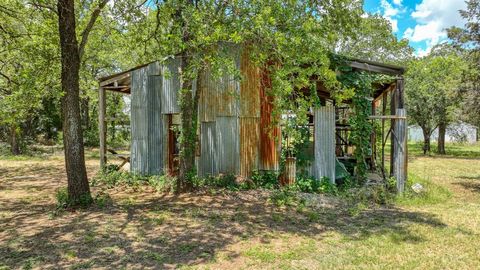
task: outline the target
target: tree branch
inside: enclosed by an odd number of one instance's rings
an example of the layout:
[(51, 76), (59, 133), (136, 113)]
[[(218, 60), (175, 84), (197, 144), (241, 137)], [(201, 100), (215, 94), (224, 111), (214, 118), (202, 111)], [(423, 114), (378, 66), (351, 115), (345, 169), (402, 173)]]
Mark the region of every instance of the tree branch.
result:
[(55, 7), (46, 5), (45, 4), (41, 4), (36, 2), (29, 2), (28, 4), (32, 5), (34, 7), (41, 9), (46, 9), (52, 12), (53, 12), (58, 15), (58, 13)]
[(80, 59), (82, 58), (84, 51), (86, 45), (88, 40), (88, 37), (95, 23), (103, 8), (105, 7), (109, 0), (102, 0), (99, 4), (97, 8), (93, 11), (89, 21), (87, 25), (81, 34), (82, 39), (81, 40), (78, 50), (79, 50), (79, 55)]

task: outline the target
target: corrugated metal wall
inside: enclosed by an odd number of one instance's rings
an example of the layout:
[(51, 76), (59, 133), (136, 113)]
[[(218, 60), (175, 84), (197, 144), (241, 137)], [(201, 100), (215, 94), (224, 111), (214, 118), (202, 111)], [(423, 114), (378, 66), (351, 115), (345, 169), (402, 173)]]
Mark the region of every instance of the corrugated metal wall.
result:
[(315, 136), (314, 141), (315, 143), (314, 147), (313, 176), (318, 179), (322, 177), (328, 177), (333, 184), (335, 181), (335, 107), (330, 105), (329, 105), (314, 109), (314, 132)]
[(180, 113), (180, 110), (178, 102), (178, 92), (181, 88), (180, 77), (180, 72), (181, 62), (179, 58), (169, 58), (162, 64), (161, 69), (161, 73), (163, 81), (161, 88), (162, 95), (161, 104), (161, 110), (162, 114), (171, 114)]
[(218, 173), (229, 174), (239, 174), (239, 163), (240, 159), (239, 150), (239, 138), (238, 117), (235, 116), (231, 117), (217, 116), (216, 121), (216, 127), (217, 139), (216, 143)]
[(163, 156), (162, 151), (164, 123), (161, 113), (161, 97), (160, 92), (162, 83), (162, 79), (160, 75), (160, 65), (156, 62), (145, 67), (132, 71), (132, 79), (131, 94), (132, 98), (131, 113), (131, 121), (132, 125), (131, 132), (132, 143), (131, 148), (131, 171), (142, 174), (161, 174), (163, 170)]
[[(261, 83), (264, 79), (261, 70), (250, 61), (247, 51), (240, 52), (237, 48), (227, 48), (241, 73), (243, 80), (238, 80), (234, 75), (227, 72), (216, 78), (207, 70), (202, 81), (199, 105), (200, 137), (200, 153), (197, 164), (198, 172), (200, 176), (223, 174), (239, 174), (245, 177), (251, 176), (252, 171), (260, 169), (269, 170), (278, 170), (280, 144), (279, 137), (280, 133), (279, 128), (271, 128), (272, 99), (265, 94), (265, 89), (270, 86)], [(178, 92), (180, 88), (180, 69), (181, 63), (179, 58), (165, 60), (163, 63), (156, 62), (144, 68), (132, 71), (132, 147), (131, 151), (132, 163), (132, 171), (145, 174), (159, 174), (167, 170), (168, 164), (168, 114), (180, 113)]]

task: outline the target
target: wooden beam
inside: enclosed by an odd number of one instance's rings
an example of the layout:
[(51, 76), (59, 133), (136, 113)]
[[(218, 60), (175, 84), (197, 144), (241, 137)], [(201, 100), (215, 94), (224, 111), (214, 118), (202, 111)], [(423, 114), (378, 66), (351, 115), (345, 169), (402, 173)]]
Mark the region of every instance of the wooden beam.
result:
[(113, 78), (105, 80), (105, 81), (100, 82), (100, 86), (103, 86), (101, 87), (108, 85), (117, 81), (119, 81), (130, 77), (130, 72), (128, 72), (126, 73)]
[(106, 112), (106, 96), (105, 98), (106, 90), (102, 87), (100, 85), (99, 90), (99, 135), (100, 143), (99, 141), (100, 151), (100, 166), (103, 167), (106, 163), (106, 124), (105, 120)]
[(405, 119), (407, 118), (405, 116), (395, 115), (372, 115), (367, 118), (374, 120), (375, 119)]
[(355, 61), (351, 61), (347, 63), (350, 67), (362, 70), (367, 71), (384, 74), (393, 75), (401, 75), (404, 71), (384, 66), (377, 65), (360, 62)]

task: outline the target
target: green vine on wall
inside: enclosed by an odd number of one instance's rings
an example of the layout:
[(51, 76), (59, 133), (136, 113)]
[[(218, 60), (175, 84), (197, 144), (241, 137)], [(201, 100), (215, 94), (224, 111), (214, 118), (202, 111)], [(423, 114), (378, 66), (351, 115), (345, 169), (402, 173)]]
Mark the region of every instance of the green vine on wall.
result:
[(373, 90), (372, 83), (380, 83), (391, 78), (389, 76), (357, 71), (345, 64), (345, 59), (338, 56), (334, 56), (332, 61), (336, 66), (338, 73), (337, 79), (343, 84), (343, 93), (353, 93), (351, 97), (351, 107), (354, 113), (349, 118), (349, 122), (351, 129), (350, 139), (355, 147), (354, 155), (356, 160), (356, 176), (358, 181), (365, 180), (368, 167), (366, 162), (367, 157), (371, 155), (371, 135), (373, 131), (373, 126), (369, 118), (372, 113), (372, 98)]

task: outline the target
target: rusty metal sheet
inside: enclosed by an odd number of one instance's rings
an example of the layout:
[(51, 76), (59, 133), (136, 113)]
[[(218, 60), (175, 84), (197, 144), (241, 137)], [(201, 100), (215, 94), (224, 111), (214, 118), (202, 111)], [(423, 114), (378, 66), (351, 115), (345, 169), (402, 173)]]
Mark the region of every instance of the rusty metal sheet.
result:
[(216, 126), (216, 122), (202, 122), (200, 128), (200, 156), (198, 160), (198, 171), (200, 177), (214, 176), (218, 174), (218, 170), (217, 161), (218, 157), (217, 152), (217, 146), (216, 139), (217, 141)]
[(240, 120), (240, 175), (244, 177), (250, 177), (253, 171), (258, 169), (259, 156), (260, 144), (260, 129), (259, 124), (260, 120), (259, 118), (251, 117), (246, 118), (242, 117)]
[(213, 76), (211, 74), (210, 70), (207, 70), (205, 73), (201, 74), (202, 78), (200, 88), (199, 113), (198, 118), (200, 122), (210, 122), (215, 121), (217, 104), (218, 103), (217, 98), (217, 86), (218, 82), (214, 80)]
[(225, 174), (238, 174), (239, 170), (240, 155), (239, 154), (239, 138), (238, 117), (235, 116), (231, 117), (217, 116), (215, 123), (216, 123), (216, 141), (217, 145), (216, 146), (217, 158), (218, 172)]
[(260, 169), (265, 170), (278, 170), (280, 157), (281, 139), (280, 126), (273, 126), (273, 96), (268, 95), (268, 91), (271, 87), (271, 80), (267, 70), (262, 70), (262, 81), (260, 91), (260, 157)]
[(260, 69), (250, 60), (249, 51), (250, 50), (244, 49), (242, 53), (240, 69), (242, 77), (240, 88), (240, 117), (260, 117), (260, 96), (261, 78)]
[(330, 105), (314, 108), (314, 126), (315, 124), (314, 133), (315, 137), (314, 138), (314, 176), (317, 180), (323, 177), (328, 177), (331, 182), (335, 183), (335, 158), (336, 160), (335, 151), (335, 106)]
[(239, 100), (240, 84), (233, 74), (230, 74), (225, 71), (222, 75), (218, 80), (216, 84), (217, 89), (216, 102), (217, 116), (238, 116), (239, 106)]

